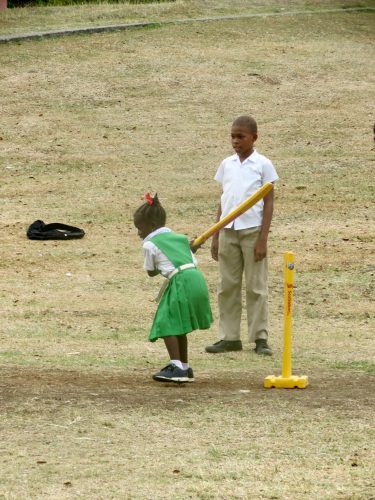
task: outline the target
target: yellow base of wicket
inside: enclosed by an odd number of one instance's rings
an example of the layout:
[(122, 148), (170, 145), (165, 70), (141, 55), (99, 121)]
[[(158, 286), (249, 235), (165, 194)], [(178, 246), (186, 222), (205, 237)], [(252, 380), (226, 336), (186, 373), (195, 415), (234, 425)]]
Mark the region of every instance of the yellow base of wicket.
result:
[(275, 376), (267, 376), (264, 380), (264, 388), (297, 388), (304, 389), (308, 384), (308, 376), (291, 376), (289, 377)]

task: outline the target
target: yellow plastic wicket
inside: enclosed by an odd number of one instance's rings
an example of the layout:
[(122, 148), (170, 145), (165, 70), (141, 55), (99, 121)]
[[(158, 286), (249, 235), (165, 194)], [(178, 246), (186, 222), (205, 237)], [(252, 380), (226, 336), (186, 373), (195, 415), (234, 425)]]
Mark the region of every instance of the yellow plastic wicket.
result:
[(284, 257), (284, 347), (283, 354), (282, 375), (278, 377), (272, 376), (265, 377), (264, 384), (265, 389), (274, 387), (279, 388), (305, 388), (308, 384), (308, 380), (307, 376), (302, 376), (300, 377), (292, 375), (291, 348), (292, 315), (293, 301), (294, 275), (294, 254), (291, 252), (285, 252)]
[(267, 182), (258, 190), (235, 209), (222, 219), (207, 230), (194, 240), (193, 246), (197, 246), (201, 245), (209, 238), (214, 234), (238, 217), (251, 208), (255, 204), (266, 196), (267, 193), (270, 192), (273, 187), (273, 183)]

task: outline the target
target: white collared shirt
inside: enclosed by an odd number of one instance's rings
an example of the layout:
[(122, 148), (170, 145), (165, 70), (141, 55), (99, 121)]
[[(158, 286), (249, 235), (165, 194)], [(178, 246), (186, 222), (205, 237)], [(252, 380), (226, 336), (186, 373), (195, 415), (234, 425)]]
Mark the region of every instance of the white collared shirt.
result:
[[(152, 232), (145, 238), (143, 243), (144, 257), (144, 270), (149, 271), (160, 270), (161, 274), (166, 277), (173, 271), (175, 270), (175, 267), (172, 263), (160, 249), (150, 240), (155, 236), (162, 233), (171, 232), (171, 229), (165, 227), (161, 227)], [(192, 255), (194, 264), (197, 264), (197, 261), (193, 253)]]
[[(235, 154), (223, 160), (218, 169), (214, 178), (218, 182), (222, 185), (223, 191), (221, 198), (221, 219), (227, 215), (267, 182), (276, 182), (279, 178), (276, 171), (271, 161), (267, 158), (254, 150), (252, 154), (241, 163), (239, 156)], [(225, 227), (237, 230), (252, 228), (261, 226), (263, 218), (263, 208), (264, 202), (261, 200), (250, 209)]]

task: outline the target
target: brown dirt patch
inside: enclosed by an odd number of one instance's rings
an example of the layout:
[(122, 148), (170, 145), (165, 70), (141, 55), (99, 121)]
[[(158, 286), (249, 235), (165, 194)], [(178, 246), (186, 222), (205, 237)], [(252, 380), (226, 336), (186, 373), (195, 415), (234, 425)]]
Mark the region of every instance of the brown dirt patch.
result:
[(304, 390), (264, 389), (262, 385), (263, 377), (258, 371), (237, 372), (232, 370), (226, 370), (214, 375), (208, 370), (201, 371), (193, 384), (172, 384), (156, 383), (151, 379), (149, 370), (125, 371), (120, 374), (96, 373), (85, 373), (74, 371), (37, 369), (13, 367), (1, 367), (0, 399), (1, 407), (7, 411), (20, 409), (28, 401), (32, 400), (50, 407), (51, 411), (63, 403), (78, 407), (90, 404), (108, 407), (112, 411), (122, 411), (137, 407), (150, 408), (165, 408), (182, 398), (185, 404), (201, 403), (205, 401), (210, 404), (221, 403), (235, 405), (245, 405), (255, 400), (259, 403), (270, 401), (298, 402), (302, 407), (315, 409), (323, 407), (328, 411), (346, 414), (366, 412), (375, 405), (374, 376), (362, 373), (333, 370), (319, 370), (319, 374), (309, 378), (310, 385)]

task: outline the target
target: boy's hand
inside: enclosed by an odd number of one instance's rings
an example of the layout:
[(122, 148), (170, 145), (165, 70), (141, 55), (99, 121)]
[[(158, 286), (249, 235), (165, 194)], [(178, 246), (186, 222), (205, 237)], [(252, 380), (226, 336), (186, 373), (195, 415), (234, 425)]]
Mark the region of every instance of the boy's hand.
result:
[(211, 246), (211, 254), (212, 258), (216, 261), (218, 261), (219, 242), (219, 238), (218, 234), (215, 234), (212, 239)]
[(260, 238), (257, 239), (254, 249), (254, 253), (255, 261), (257, 262), (262, 260), (266, 257), (267, 253), (267, 240)]

